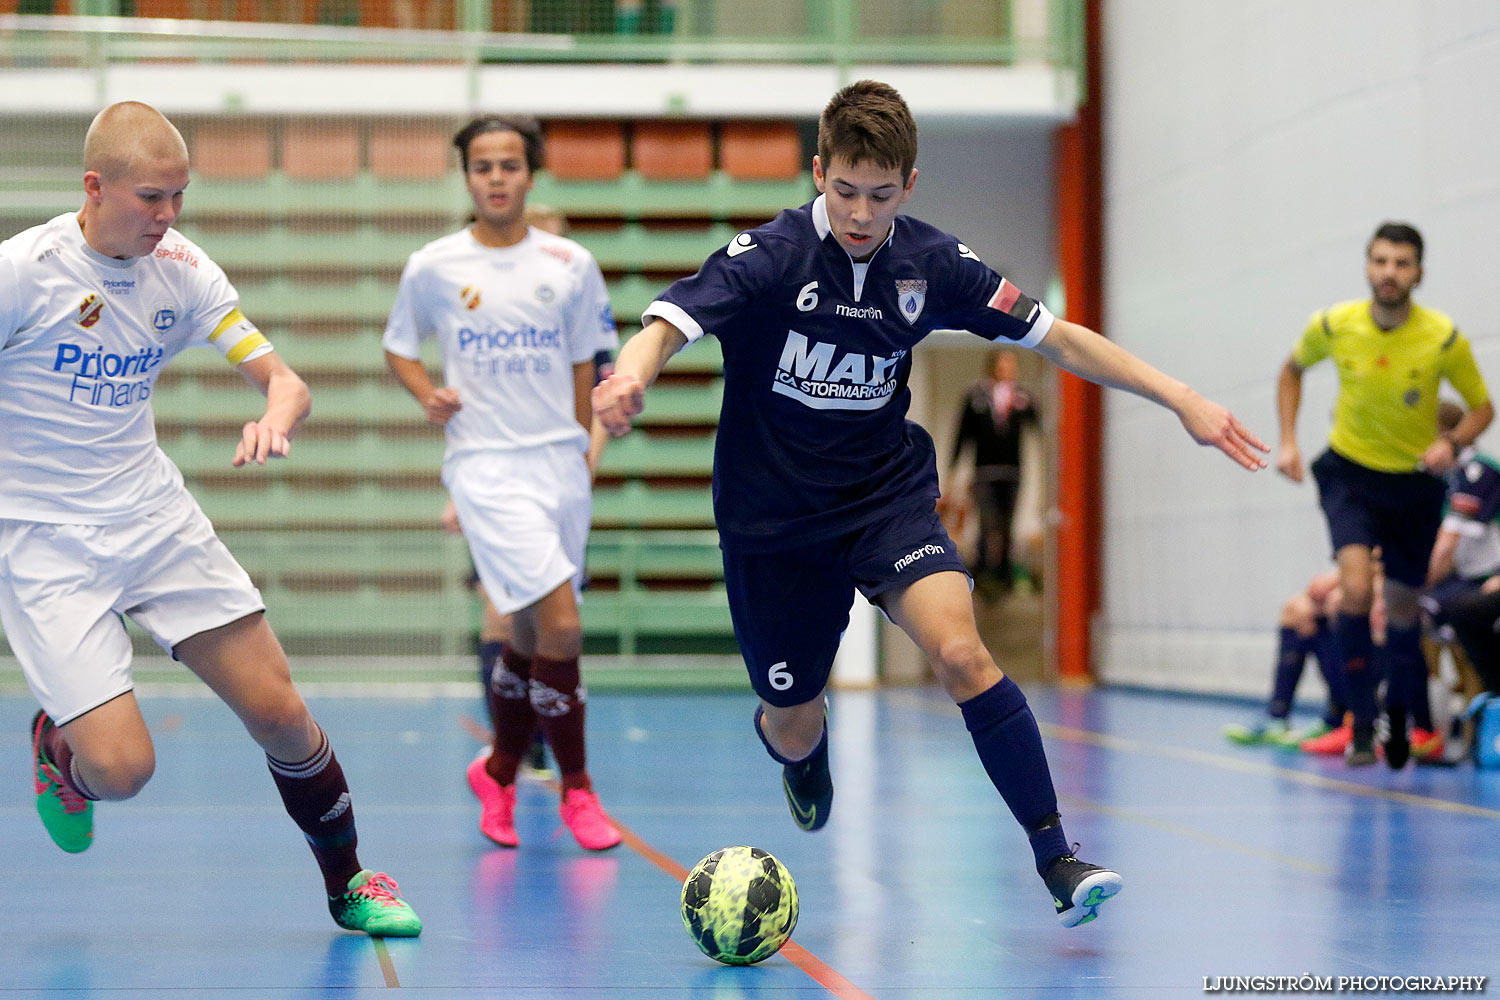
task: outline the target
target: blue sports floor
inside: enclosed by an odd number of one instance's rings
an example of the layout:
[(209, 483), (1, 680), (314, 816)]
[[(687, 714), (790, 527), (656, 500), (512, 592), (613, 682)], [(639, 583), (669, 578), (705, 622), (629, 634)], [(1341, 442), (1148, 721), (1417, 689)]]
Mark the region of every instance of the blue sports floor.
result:
[[(794, 828), (782, 800), (778, 773), (751, 733), (749, 694), (596, 694), (590, 702), (591, 769), (605, 805), (629, 833), (626, 844), (604, 855), (585, 855), (558, 824), (554, 792), (534, 781), (521, 791), (519, 851), (494, 848), (481, 837), (462, 771), (475, 751), (476, 697), (308, 699), (333, 740), (353, 789), (365, 865), (390, 871), (427, 924), (421, 939), (380, 942), (338, 930), (328, 917), (312, 857), (281, 807), (260, 755), (224, 707), (210, 698), (143, 696), (159, 751), (157, 776), (138, 799), (99, 807), (94, 847), (75, 857), (53, 848), (33, 812), (28, 774), (28, 698), (0, 697), (0, 744), (9, 778), (0, 792), (0, 997), (358, 998), (400, 988), (425, 998), (712, 1000), (839, 997), (879, 1000), (1200, 996), (1221, 977), (1491, 976), (1500, 964), (1500, 772), (1428, 769), (1346, 771), (1341, 762), (1229, 746), (1218, 731), (1251, 711), (1243, 705), (1123, 691), (1060, 691), (1034, 685), (1028, 692), (1043, 728), (1069, 834), (1085, 857), (1119, 869), (1126, 888), (1090, 926), (1061, 929), (1019, 830), (982, 773), (956, 709), (937, 692), (838, 693), (832, 712), (835, 806), (829, 827), (814, 835)], [(803, 910), (792, 945), (756, 968), (722, 968), (698, 953), (679, 921), (681, 873), (709, 851), (742, 842), (776, 853), (797, 878)]]

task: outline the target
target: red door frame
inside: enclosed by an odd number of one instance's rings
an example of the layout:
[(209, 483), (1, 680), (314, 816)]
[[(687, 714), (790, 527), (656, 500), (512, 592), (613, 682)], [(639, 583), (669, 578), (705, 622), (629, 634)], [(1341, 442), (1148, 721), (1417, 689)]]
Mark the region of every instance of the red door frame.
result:
[[(1057, 377), (1058, 422), (1057, 426), (1058, 508), (1055, 585), (1056, 599), (1056, 667), (1060, 679), (1077, 682), (1090, 678), (1092, 662), (1090, 624), (1100, 604), (1100, 561), (1102, 408), (1100, 387), (1059, 370)], [(1065, 319), (1103, 331), (1102, 271), (1103, 251), (1100, 2), (1085, 0), (1085, 98), (1075, 121), (1059, 128), (1055, 139), (1055, 218), (1058, 268), (1065, 299)]]

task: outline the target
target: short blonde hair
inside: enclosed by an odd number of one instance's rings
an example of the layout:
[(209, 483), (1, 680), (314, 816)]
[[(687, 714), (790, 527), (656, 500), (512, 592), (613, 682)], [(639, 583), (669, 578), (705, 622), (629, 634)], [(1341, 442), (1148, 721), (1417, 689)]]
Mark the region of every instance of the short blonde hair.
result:
[(141, 161), (188, 160), (187, 145), (177, 128), (155, 108), (139, 102), (125, 101), (107, 106), (93, 120), (85, 136), (83, 158), (85, 171), (98, 172), (106, 181), (128, 177)]

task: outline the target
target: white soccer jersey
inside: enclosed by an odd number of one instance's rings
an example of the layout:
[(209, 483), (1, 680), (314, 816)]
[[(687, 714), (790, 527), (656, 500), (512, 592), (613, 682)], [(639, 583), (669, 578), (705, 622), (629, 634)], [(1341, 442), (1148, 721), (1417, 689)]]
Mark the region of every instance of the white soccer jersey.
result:
[(130, 260), (115, 260), (88, 247), (75, 214), (67, 213), (0, 243), (0, 518), (58, 523), (109, 524), (131, 520), (159, 507), (182, 487), (182, 476), (157, 445), (149, 397), (163, 365), (187, 347), (212, 343), (236, 365), (272, 350), (267, 340), (240, 314), (236, 292), (221, 269), (176, 230), (169, 230), (152, 255)]
[(447, 460), (472, 451), (517, 449), (572, 442), (582, 451), (588, 436), (576, 419), (572, 367), (619, 345), (603, 277), (591, 253), (575, 242), (531, 227), (521, 243), (501, 248), (483, 246), (467, 229), (436, 240), (410, 255), (383, 339), (383, 348), (398, 356), (418, 360), (421, 340), (437, 336), (443, 360), (446, 386), (457, 389), (462, 407), (447, 424)]

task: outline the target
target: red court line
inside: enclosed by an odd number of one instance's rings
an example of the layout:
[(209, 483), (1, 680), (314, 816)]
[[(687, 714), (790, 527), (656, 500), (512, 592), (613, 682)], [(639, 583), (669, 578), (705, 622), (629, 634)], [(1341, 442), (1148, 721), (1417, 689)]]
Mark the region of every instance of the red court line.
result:
[(459, 726), (480, 744), (487, 746), (491, 743), (492, 734), (488, 726), (480, 723), (467, 713), (459, 715)]
[[(875, 1000), (871, 996), (860, 989), (815, 955), (790, 939), (780, 950), (789, 961), (839, 1000)], [(670, 857), (659, 851), (627, 827), (611, 816), (610, 821), (620, 833), (624, 844), (681, 884), (687, 880), (689, 870)], [(460, 726), (483, 742), (487, 742), (491, 734), (476, 721), (466, 714), (460, 717)], [(553, 790), (560, 792), (560, 785), (553, 779), (544, 783)]]

